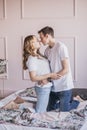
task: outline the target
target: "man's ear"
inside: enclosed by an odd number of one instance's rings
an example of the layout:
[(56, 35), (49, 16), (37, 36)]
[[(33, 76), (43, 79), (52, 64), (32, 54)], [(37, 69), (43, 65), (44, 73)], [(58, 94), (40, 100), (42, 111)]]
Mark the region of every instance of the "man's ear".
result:
[(44, 35), (46, 36), (47, 39), (49, 36), (49, 34)]

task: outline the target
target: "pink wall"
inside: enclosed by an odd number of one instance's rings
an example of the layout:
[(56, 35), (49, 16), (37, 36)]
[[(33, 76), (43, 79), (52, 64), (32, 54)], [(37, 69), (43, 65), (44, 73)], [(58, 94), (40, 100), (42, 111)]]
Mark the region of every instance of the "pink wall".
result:
[[(58, 41), (58, 39), (65, 42), (69, 49), (71, 62), (72, 72), (75, 87), (86, 88), (87, 86), (87, 67), (86, 69), (87, 63), (87, 56), (86, 58), (87, 47), (87, 0), (43, 0), (45, 1), (37, 0), (7, 0), (0, 0), (0, 58), (6, 58), (8, 61), (8, 67), (7, 65), (8, 72), (7, 77), (0, 77), (0, 95), (2, 96), (9, 92), (33, 86), (34, 84), (30, 81), (28, 77), (28, 73), (23, 71), (22, 66), (22, 52), (23, 38), (27, 35), (32, 34), (36, 34), (37, 36), (37, 31), (41, 28), (47, 25), (51, 26), (54, 28), (55, 32), (55, 36)], [(44, 49), (41, 50), (44, 51)]]

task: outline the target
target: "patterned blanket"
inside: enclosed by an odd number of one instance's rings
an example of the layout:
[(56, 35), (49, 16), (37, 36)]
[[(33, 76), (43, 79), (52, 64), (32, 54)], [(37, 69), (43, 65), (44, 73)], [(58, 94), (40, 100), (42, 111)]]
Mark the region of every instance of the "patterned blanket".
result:
[[(51, 112), (42, 113), (44, 114), (40, 115), (42, 114), (32, 113), (28, 107), (25, 107), (21, 109), (13, 109), (15, 110), (8, 109), (4, 109), (0, 108), (0, 122), (1, 124), (4, 123), (16, 124), (17, 125), (33, 127), (46, 128), (62, 130), (80, 130), (84, 124), (85, 120), (87, 120), (87, 102), (85, 102), (83, 106), (82, 104), (82, 109), (80, 106), (80, 109), (69, 111), (71, 112), (64, 112), (54, 111), (50, 113)], [(5, 105), (7, 102), (12, 101), (11, 99), (15, 100), (16, 96), (25, 97), (32, 97), (36, 98), (35, 89), (35, 88), (31, 87), (33, 88), (28, 88), (23, 91), (17, 93), (9, 96), (9, 97), (1, 101), (0, 102), (1, 102), (1, 106)], [(52, 115), (53, 117), (53, 118), (51, 121), (50, 118), (52, 118)], [(54, 118), (55, 116), (58, 118)], [(44, 118), (46, 119), (48, 120), (44, 120)], [(29, 104), (29, 101), (28, 102)], [(52, 114), (53, 112), (53, 115)], [(57, 116), (58, 115), (60, 116)]]
[(44, 121), (42, 118), (41, 120), (36, 118), (35, 119), (33, 115), (32, 117), (32, 113), (28, 110), (30, 109), (16, 110), (10, 110), (0, 109), (0, 123), (10, 123), (20, 125), (32, 127), (50, 128), (52, 129), (67, 130), (80, 130), (80, 129), (83, 125), (86, 118), (87, 118), (87, 114), (84, 113), (87, 113), (87, 106), (85, 106), (84, 109), (82, 109), (78, 111), (74, 110), (70, 111), (66, 117), (62, 119), (61, 120), (58, 116), (58, 120), (50, 121)]

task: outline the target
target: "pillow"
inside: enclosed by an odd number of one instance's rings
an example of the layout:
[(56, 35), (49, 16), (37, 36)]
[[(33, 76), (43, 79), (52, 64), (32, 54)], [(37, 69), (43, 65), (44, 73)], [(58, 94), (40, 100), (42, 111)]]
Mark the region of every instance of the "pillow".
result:
[(79, 95), (83, 100), (87, 100), (87, 89), (85, 88), (74, 88), (72, 91), (72, 95), (75, 96)]

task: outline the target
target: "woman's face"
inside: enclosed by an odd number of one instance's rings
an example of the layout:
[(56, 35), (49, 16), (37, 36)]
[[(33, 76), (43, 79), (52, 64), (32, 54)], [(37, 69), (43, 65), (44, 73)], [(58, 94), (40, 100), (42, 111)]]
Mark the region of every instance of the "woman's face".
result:
[(39, 49), (41, 45), (39, 41), (35, 36), (33, 40), (32, 39), (33, 46), (35, 49)]

